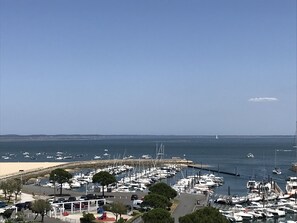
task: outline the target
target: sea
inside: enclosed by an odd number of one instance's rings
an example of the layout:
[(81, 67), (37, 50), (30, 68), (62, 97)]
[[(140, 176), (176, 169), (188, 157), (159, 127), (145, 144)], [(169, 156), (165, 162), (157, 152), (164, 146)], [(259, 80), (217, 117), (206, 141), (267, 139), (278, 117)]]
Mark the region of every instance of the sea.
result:
[[(171, 185), (180, 178), (191, 175), (195, 175), (213, 172), (210, 170), (218, 170), (232, 173), (236, 173), (240, 176), (229, 175), (220, 173), (214, 173), (224, 178), (224, 185), (215, 189), (215, 195), (247, 195), (246, 183), (249, 179), (262, 180), (275, 180), (282, 189), (285, 190), (286, 179), (290, 176), (297, 176), (296, 173), (290, 170), (293, 163), (297, 162), (297, 151), (294, 136), (232, 136), (228, 135), (216, 136), (133, 136), (107, 135), (109, 136), (96, 135), (57, 135), (53, 136), (41, 135), (28, 136), (2, 135), (0, 138), (0, 162), (67, 162), (87, 160), (93, 160), (95, 156), (100, 156), (104, 159), (122, 159), (125, 157), (130, 157), (139, 158), (143, 155), (150, 155), (153, 159), (161, 152), (163, 158), (169, 159), (173, 157), (178, 157), (192, 161), (197, 164), (209, 165), (209, 170), (200, 171), (199, 169), (185, 168), (174, 177), (166, 181)], [(287, 215), (285, 219), (278, 219), (268, 220), (265, 222), (285, 222), (288, 220), (296, 220), (297, 216), (293, 215)], [(275, 175), (271, 172), (275, 167), (279, 167), (282, 171), (282, 175)], [(57, 154), (65, 158), (62, 160), (56, 160)], [(254, 158), (247, 158), (249, 153), (253, 154)]]
[[(228, 193), (228, 189), (232, 195), (246, 195), (247, 191), (246, 184), (249, 179), (263, 180), (274, 179), (284, 191), (286, 180), (289, 176), (297, 176), (296, 173), (290, 170), (292, 163), (297, 162), (297, 152), (294, 146), (295, 136), (194, 136), (149, 136), (93, 135), (61, 135), (49, 136), (45, 135), (31, 136), (2, 135), (0, 138), (0, 162), (68, 162), (84, 160), (93, 160), (95, 156), (100, 156), (104, 159), (121, 159), (124, 157), (129, 157), (139, 158), (143, 155), (149, 155), (154, 158), (160, 147), (164, 148), (162, 158), (169, 159), (173, 157), (178, 157), (192, 161), (197, 164), (209, 165), (209, 170), (201, 171), (200, 174), (207, 173), (211, 173), (211, 170), (218, 170), (233, 173), (238, 173), (240, 176), (235, 176), (218, 173), (214, 174), (224, 177), (224, 185), (216, 189), (215, 193), (224, 195)], [(200, 170), (191, 168), (187, 168), (182, 170), (178, 177), (185, 177), (189, 175), (197, 175)], [(271, 173), (275, 166), (279, 167), (282, 171), (282, 175), (275, 175)], [(57, 153), (62, 154), (65, 160), (55, 160)], [(254, 158), (247, 158), (248, 153), (253, 153)], [(178, 180), (175, 178), (168, 183), (173, 184), (173, 180)]]

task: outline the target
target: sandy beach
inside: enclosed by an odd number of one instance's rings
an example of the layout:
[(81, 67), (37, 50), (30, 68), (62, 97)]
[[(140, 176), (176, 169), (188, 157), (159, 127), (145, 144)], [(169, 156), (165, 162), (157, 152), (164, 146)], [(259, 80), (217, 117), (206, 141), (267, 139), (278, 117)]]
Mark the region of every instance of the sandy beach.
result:
[(42, 169), (57, 166), (65, 163), (61, 162), (0, 162), (0, 176), (3, 176), (21, 172), (22, 171), (25, 173), (27, 171), (41, 170)]

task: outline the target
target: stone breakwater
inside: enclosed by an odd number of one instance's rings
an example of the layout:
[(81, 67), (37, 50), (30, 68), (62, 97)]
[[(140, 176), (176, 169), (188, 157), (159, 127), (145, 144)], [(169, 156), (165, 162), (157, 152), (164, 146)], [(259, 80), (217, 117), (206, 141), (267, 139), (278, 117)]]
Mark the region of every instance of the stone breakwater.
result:
[(134, 166), (141, 164), (143, 166), (149, 166), (153, 165), (156, 166), (160, 166), (166, 164), (176, 164), (182, 166), (180, 167), (185, 167), (189, 164), (193, 163), (191, 160), (179, 159), (129, 159), (125, 160), (121, 159), (114, 159), (110, 160), (92, 160), (86, 161), (64, 162), (65, 163), (57, 162), (50, 162), (46, 163), (42, 162), (38, 163), (34, 162), (12, 162), (8, 163), (2, 162), (0, 165), (0, 170), (8, 170), (0, 175), (0, 180), (4, 180), (12, 178), (18, 178), (22, 177), (24, 181), (25, 180), (30, 178), (35, 177), (43, 176), (50, 173), (53, 170), (57, 168), (61, 168), (69, 170), (69, 171), (74, 170), (86, 168), (95, 168), (106, 167), (112, 165), (125, 165), (123, 164)]

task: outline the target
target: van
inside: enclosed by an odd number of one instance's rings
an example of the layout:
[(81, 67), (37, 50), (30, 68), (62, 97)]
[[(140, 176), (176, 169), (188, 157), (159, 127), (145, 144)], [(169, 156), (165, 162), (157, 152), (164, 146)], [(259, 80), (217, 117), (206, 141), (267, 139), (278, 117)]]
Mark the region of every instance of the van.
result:
[(141, 203), (144, 201), (140, 200), (133, 200), (133, 208), (136, 209), (141, 209)]

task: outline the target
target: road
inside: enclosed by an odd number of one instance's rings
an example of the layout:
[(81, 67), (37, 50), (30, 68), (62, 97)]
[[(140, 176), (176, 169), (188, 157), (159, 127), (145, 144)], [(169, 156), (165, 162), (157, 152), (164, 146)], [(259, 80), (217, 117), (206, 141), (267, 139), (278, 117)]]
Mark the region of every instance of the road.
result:
[(200, 207), (206, 206), (207, 204), (207, 196), (202, 194), (191, 194), (181, 193), (183, 194), (178, 195), (177, 199), (179, 200), (179, 203), (177, 207), (174, 211), (172, 215), (173, 218), (174, 216), (175, 222), (176, 223), (180, 222), (178, 221), (179, 217), (192, 213), (195, 210)]

